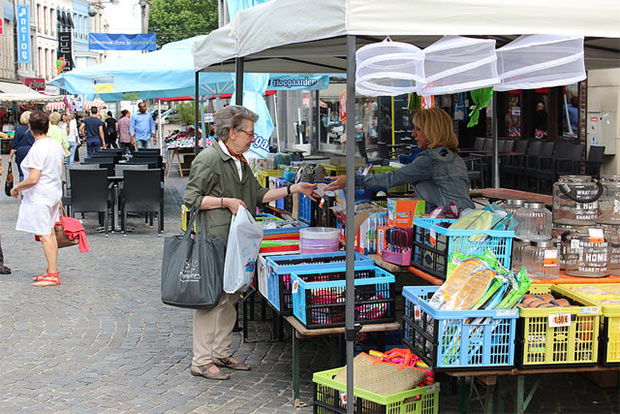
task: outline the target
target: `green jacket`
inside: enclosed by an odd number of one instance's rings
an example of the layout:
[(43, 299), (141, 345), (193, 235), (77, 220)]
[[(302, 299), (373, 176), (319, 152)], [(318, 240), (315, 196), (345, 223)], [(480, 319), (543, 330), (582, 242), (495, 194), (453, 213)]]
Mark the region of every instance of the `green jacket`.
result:
[[(199, 207), (204, 196), (236, 198), (242, 200), (248, 208), (249, 212), (254, 216), (256, 210), (268, 189), (261, 187), (258, 183), (256, 178), (251, 170), (246, 164), (242, 163), (243, 175), (243, 180), (239, 180), (238, 172), (232, 157), (223, 152), (218, 142), (214, 141), (210, 147), (202, 151), (192, 162), (189, 180), (184, 195), (184, 204), (190, 209)], [(232, 215), (228, 208), (207, 210), (207, 234), (215, 236), (227, 242)]]

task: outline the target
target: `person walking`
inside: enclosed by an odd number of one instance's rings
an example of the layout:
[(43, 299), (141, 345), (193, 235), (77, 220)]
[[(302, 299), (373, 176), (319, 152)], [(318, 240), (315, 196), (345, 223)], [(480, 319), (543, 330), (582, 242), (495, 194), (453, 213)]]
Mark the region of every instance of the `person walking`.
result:
[[(267, 189), (259, 185), (246, 160), (242, 154), (248, 150), (254, 140), (254, 124), (258, 118), (256, 114), (242, 106), (231, 105), (215, 114), (215, 127), (218, 140), (199, 154), (191, 164), (190, 175), (184, 196), (184, 204), (191, 209), (206, 210), (207, 230), (208, 236), (215, 236), (227, 242), (232, 215), (236, 214), (239, 206), (244, 206), (253, 216), (259, 205), (283, 198), (292, 193), (302, 193), (314, 200), (318, 196), (314, 192), (315, 184), (307, 183), (299, 183), (277, 189)], [(240, 292), (232, 294), (222, 292), (218, 305), (211, 310), (197, 309), (194, 314), (193, 327), (193, 359), (190, 374), (216, 380), (228, 380), (230, 376), (219, 368), (224, 367), (235, 370), (251, 370), (250, 366), (238, 360), (231, 355), (232, 332), (237, 318), (235, 304), (241, 296)]]
[(69, 146), (69, 150), (70, 154), (66, 161), (70, 165), (74, 164), (76, 150), (79, 144), (79, 135), (78, 131), (77, 122), (74, 114), (64, 114), (67, 133), (67, 138)]
[(14, 156), (18, 168), (19, 182), (25, 178), (21, 167), (21, 163), (28, 153), (34, 142), (34, 138), (29, 128), (29, 119), (31, 112), (29, 111), (24, 111), (20, 117), (20, 122), (21, 126), (16, 129), (14, 137), (11, 143), (11, 147), (8, 161), (11, 162)]
[(148, 148), (148, 143), (152, 136), (154, 144), (158, 143), (155, 136), (156, 127), (152, 116), (146, 110), (146, 105), (144, 102), (140, 102), (138, 106), (139, 112), (135, 114), (131, 117), (131, 121), (130, 132), (133, 139), (140, 144), (140, 148)]
[(115, 118), (113, 118), (111, 110), (107, 112), (107, 117), (105, 120), (105, 134), (106, 144), (108, 148), (118, 148), (118, 145), (116, 144), (117, 136), (117, 130), (116, 126), (117, 122)]
[[(0, 274), (11, 274), (11, 269), (5, 266), (4, 263), (4, 258), (1, 243), (1, 237), (0, 240)], [(0, 175), (2, 175), (3, 171), (2, 160), (0, 157)]]
[(62, 172), (64, 153), (62, 146), (47, 135), (49, 128), (49, 118), (43, 111), (35, 111), (31, 114), (29, 123), (35, 142), (22, 164), (26, 178), (11, 190), (11, 195), (17, 199), (23, 191), (23, 197), (20, 207), (16, 226), (16, 230), (31, 233), (39, 237), (41, 241), (47, 263), (47, 272), (34, 277), (34, 286), (52, 286), (61, 285), (57, 263), (58, 247), (54, 229), (55, 224), (59, 219), (59, 208), (62, 196)]
[(130, 132), (131, 124), (131, 113), (125, 109), (121, 111), (122, 117), (117, 121), (116, 128), (118, 132), (120, 146), (124, 154), (128, 153), (133, 153), (135, 146), (134, 138), (132, 137)]
[(65, 154), (65, 158), (70, 156), (68, 139), (67, 137), (66, 130), (64, 130), (58, 126), (61, 119), (61, 114), (57, 112), (54, 112), (49, 115), (50, 126), (47, 135), (56, 141), (61, 145), (63, 149)]
[(87, 158), (90, 158), (92, 153), (96, 152), (101, 148), (105, 148), (104, 127), (105, 124), (97, 117), (98, 111), (97, 107), (93, 106), (90, 110), (91, 116), (84, 118), (80, 127), (80, 131), (86, 136), (87, 152)]

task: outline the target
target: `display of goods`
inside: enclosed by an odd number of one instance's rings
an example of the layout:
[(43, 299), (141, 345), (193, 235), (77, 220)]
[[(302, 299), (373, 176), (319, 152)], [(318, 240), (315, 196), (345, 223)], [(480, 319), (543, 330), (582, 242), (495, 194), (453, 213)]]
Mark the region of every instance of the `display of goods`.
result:
[(343, 368), (336, 368), (312, 374), (315, 386), (314, 393), (314, 412), (318, 414), (338, 414), (345, 413), (349, 401), (355, 405), (354, 412), (367, 414), (439, 414), (439, 400), (440, 384), (436, 383), (389, 395), (381, 395), (356, 386), (354, 390), (354, 398), (347, 398), (347, 383), (334, 380)]
[(268, 183), (267, 178), (270, 177), (282, 177), (284, 172), (283, 170), (260, 170), (256, 172), (256, 174), (258, 183), (263, 187), (268, 188)]
[(270, 214), (257, 214), (256, 221), (262, 223), (264, 228), (264, 240), (273, 240), (279, 237), (268, 237), (271, 236), (278, 236), (298, 234), (301, 228), (306, 228), (308, 225), (297, 220), (291, 219), (285, 220)]
[(585, 303), (596, 306), (600, 306), (602, 310), (601, 324), (599, 333), (600, 363), (607, 365), (611, 365), (616, 366), (620, 365), (620, 284), (612, 284), (570, 285), (560, 285), (558, 288), (561, 292), (574, 295)]
[[(346, 263), (346, 251), (339, 251), (333, 253), (309, 254), (278, 256), (271, 256), (264, 259), (266, 271), (265, 272), (265, 283), (259, 282), (259, 292), (268, 300), (271, 305), (283, 315), (292, 315), (291, 278), (291, 273), (296, 271), (325, 269)], [(371, 258), (355, 252), (354, 255), (355, 267), (364, 266), (373, 266), (375, 261)], [(363, 276), (362, 272), (355, 276)]]
[(601, 177), (601, 182), (603, 189), (602, 195), (598, 201), (598, 212), (596, 222), (600, 224), (605, 224), (616, 225), (620, 224), (620, 177), (618, 174), (613, 176), (607, 176)]
[(414, 223), (413, 251), (411, 265), (437, 277), (446, 278), (447, 266), (450, 255), (457, 251), (466, 255), (475, 254), (483, 254), (487, 249), (492, 251), (504, 267), (510, 268), (512, 247), (514, 231), (500, 230), (457, 230), (445, 228), (452, 224), (456, 220), (444, 219), (415, 218)]
[(523, 265), (527, 270), (529, 278), (548, 279), (554, 279), (559, 277), (560, 270), (559, 259), (559, 253), (554, 240), (542, 240), (538, 241), (531, 241), (529, 246), (526, 246), (523, 251)]
[(448, 311), (435, 309), (429, 302), (433, 295), (439, 288), (435, 286), (403, 287), (403, 295), (405, 299), (405, 311), (403, 317), (403, 342), (436, 371), (440, 371), (488, 368), (500, 369), (511, 368), (514, 364), (516, 325), (519, 314), (517, 309)]
[(302, 253), (325, 253), (338, 251), (340, 246), (339, 237), (339, 230), (335, 228), (321, 227), (310, 227), (306, 228), (300, 229), (300, 247)]
[(558, 182), (554, 183), (553, 188), (553, 223), (578, 226), (591, 226), (595, 224), (599, 209), (599, 200), (603, 192), (603, 187), (601, 183), (597, 181), (593, 181), (591, 176), (570, 175), (560, 177)]
[(519, 222), (515, 230), (515, 237), (525, 240), (533, 241), (534, 240), (549, 240), (552, 236), (552, 213), (547, 209), (543, 203), (525, 203), (522, 207), (516, 210), (513, 217)]
[(531, 285), (529, 292), (530, 296), (526, 296), (519, 306), (520, 315), (517, 346), (518, 364), (525, 367), (576, 365), (595, 365), (598, 355), (598, 343), (601, 308), (597, 306), (592, 306), (579, 299), (574, 295), (568, 294), (553, 285)]
[(603, 228), (584, 228), (568, 234), (563, 238), (562, 259), (564, 261), (565, 271), (567, 275), (587, 278), (597, 278), (609, 276), (609, 247)]
[(414, 218), (421, 217), (425, 211), (425, 201), (411, 198), (402, 199), (396, 198), (388, 198), (387, 203), (388, 225), (394, 227), (411, 227), (413, 223)]
[[(291, 274), (293, 306), (293, 315), (309, 329), (344, 326), (345, 320), (345, 300), (346, 272), (344, 266), (327, 270), (315, 271), (315, 270), (295, 272)], [(356, 322), (367, 323), (378, 323), (393, 322), (395, 318), (394, 293), (395, 276), (376, 266), (359, 266), (355, 271), (355, 302), (354, 309)]]

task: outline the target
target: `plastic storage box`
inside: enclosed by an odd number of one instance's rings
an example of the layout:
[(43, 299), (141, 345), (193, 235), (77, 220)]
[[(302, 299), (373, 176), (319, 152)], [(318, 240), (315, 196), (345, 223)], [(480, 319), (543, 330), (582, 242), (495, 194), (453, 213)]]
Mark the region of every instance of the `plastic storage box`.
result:
[[(317, 271), (315, 270), (291, 273), (292, 284), (293, 314), (308, 329), (318, 328), (341, 327), (345, 325), (345, 266)], [(355, 321), (363, 323), (378, 323), (393, 322), (395, 318), (394, 288), (395, 284), (395, 276), (376, 266), (356, 266), (355, 273)]]
[(557, 298), (567, 297), (577, 306), (544, 308), (530, 308), (519, 306), (520, 318), (519, 323), (517, 353), (519, 366), (525, 367), (543, 367), (558, 366), (556, 367), (594, 365), (598, 357), (598, 342), (601, 308), (597, 306), (592, 306), (579, 299), (576, 295), (561, 290), (554, 285), (531, 285), (529, 294), (551, 294)]
[[(483, 254), (488, 248), (495, 254), (503, 266), (510, 269), (510, 265), (512, 249), (512, 243), (515, 231), (483, 230), (451, 230), (437, 225), (442, 222), (452, 223), (456, 220), (441, 219), (415, 218), (413, 223), (414, 227), (413, 250), (411, 262), (413, 266), (440, 278), (446, 278), (448, 260), (453, 252), (459, 252), (465, 254)], [(485, 240), (472, 240), (471, 236), (486, 234)], [(433, 245), (431, 241), (432, 235), (436, 241)]]
[(430, 285), (429, 287), (404, 287), (405, 309), (403, 317), (403, 342), (436, 371), (477, 370), (481, 368), (507, 369), (514, 367), (516, 326), (519, 313), (517, 309), (503, 310), (446, 311), (438, 310), (431, 306), (428, 301), (439, 287)]
[[(612, 283), (610, 284), (592, 284), (588, 285), (582, 284), (561, 285), (557, 286), (559, 291), (567, 295), (571, 295), (580, 299), (584, 302), (596, 306), (600, 306), (602, 311), (601, 322), (599, 330), (599, 362), (604, 365), (613, 366), (620, 366), (620, 297), (615, 293), (613, 297), (607, 296), (612, 292), (617, 292), (620, 290), (620, 284)], [(614, 302), (600, 302), (602, 298), (612, 298)], [(603, 292), (605, 296), (596, 293), (597, 290)], [(590, 291), (593, 293), (584, 293)]]
[(335, 228), (321, 227), (308, 227), (300, 230), (300, 248), (302, 253), (312, 254), (315, 253), (326, 253), (338, 251), (340, 246), (339, 237), (339, 230)]
[[(283, 315), (287, 316), (293, 314), (292, 308), (291, 285), (291, 273), (297, 271), (329, 269), (342, 264), (346, 261), (346, 251), (337, 251), (339, 252), (307, 255), (302, 254), (298, 255), (274, 256), (265, 258), (265, 265), (267, 270), (265, 274), (265, 285), (259, 279), (259, 291), (271, 304), (271, 305)], [(355, 266), (374, 266), (374, 260), (355, 251)]]
[[(368, 414), (439, 414), (439, 401), (440, 383), (435, 384), (385, 396), (355, 387), (354, 412)], [(320, 414), (335, 413), (346, 414), (346, 405), (343, 401), (350, 401), (354, 399), (345, 399), (347, 384), (332, 380), (343, 367), (313, 373), (313, 381), (315, 385), (314, 402), (314, 412)]]

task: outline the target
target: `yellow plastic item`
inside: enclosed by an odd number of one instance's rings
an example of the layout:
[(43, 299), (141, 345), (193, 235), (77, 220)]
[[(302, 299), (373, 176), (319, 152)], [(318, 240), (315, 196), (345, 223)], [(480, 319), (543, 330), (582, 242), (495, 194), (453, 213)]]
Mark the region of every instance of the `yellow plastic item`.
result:
[[(519, 332), (520, 340), (517, 344), (518, 350), (517, 354), (522, 355), (521, 365), (525, 367), (531, 366), (591, 365), (596, 363), (598, 358), (598, 344), (600, 319), (602, 311), (600, 307), (580, 298), (576, 294), (554, 285), (531, 285), (528, 293), (536, 295), (547, 294), (552, 294), (556, 297), (568, 297), (579, 306), (543, 308), (530, 308), (519, 306), (519, 314), (523, 322)], [(554, 327), (550, 326), (550, 321), (561, 322), (562, 319), (570, 321), (567, 325)]]
[(265, 188), (267, 188), (267, 177), (282, 177), (284, 172), (283, 170), (261, 170), (257, 172), (257, 180), (260, 185)]
[[(187, 229), (187, 226), (190, 219), (189, 212), (190, 214), (190, 209), (188, 209), (183, 203), (181, 206), (181, 228), (184, 233)], [(194, 223), (194, 232), (196, 232), (196, 224), (198, 223)]]
[(558, 286), (561, 292), (567, 292), (567, 294), (575, 295), (585, 302), (589, 302), (602, 308), (602, 313), (600, 329), (600, 340), (602, 348), (601, 357), (601, 363), (606, 364), (616, 364), (620, 363), (620, 304), (617, 304), (620, 297), (616, 295), (620, 292), (620, 284), (614, 283), (597, 285), (577, 284), (567, 284)]

